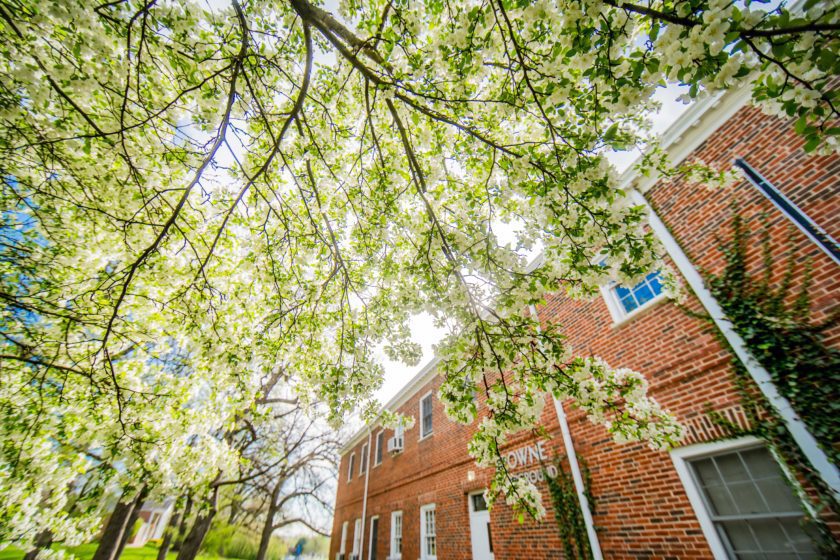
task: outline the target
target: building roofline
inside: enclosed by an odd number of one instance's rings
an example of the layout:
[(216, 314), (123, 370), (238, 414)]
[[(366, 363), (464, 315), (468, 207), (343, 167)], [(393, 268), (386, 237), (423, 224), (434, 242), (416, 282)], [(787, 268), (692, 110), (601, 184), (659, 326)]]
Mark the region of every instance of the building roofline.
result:
[[(680, 163), (750, 100), (750, 84), (745, 84), (737, 89), (731, 89), (705, 98), (695, 103), (677, 118), (661, 135), (660, 147), (669, 153), (672, 165)], [(389, 401), (381, 408), (385, 410), (394, 410), (404, 404), (421, 387), (434, 377), (440, 358), (435, 356), (421, 368), (419, 372)], [(659, 179), (657, 175), (641, 176), (636, 168), (643, 157), (639, 156), (619, 177), (619, 187), (626, 190), (634, 188), (642, 193), (650, 189)], [(361, 428), (340, 448), (340, 455), (344, 455), (359, 443), (374, 427), (375, 423)], [(541, 266), (545, 258), (541, 251), (527, 266), (529, 273)]]
[[(436, 373), (436, 367), (441, 359), (437, 356), (434, 356), (419, 370), (417, 374), (402, 387), (395, 396), (390, 399), (382, 408), (382, 410), (394, 410), (403, 405), (410, 398), (415, 394), (418, 389), (424, 386), (433, 378)], [(358, 444), (375, 427), (375, 423), (366, 425), (360, 429), (341, 447), (339, 452), (342, 456)]]

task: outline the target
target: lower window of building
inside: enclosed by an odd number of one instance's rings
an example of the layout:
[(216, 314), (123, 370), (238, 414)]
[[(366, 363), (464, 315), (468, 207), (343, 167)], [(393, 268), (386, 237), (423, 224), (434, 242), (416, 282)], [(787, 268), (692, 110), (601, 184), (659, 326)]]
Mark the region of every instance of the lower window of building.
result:
[(422, 506), (420, 510), (421, 516), (421, 556), (422, 560), (436, 560), (437, 556), (436, 549), (436, 519), (435, 504)]
[(399, 560), (402, 555), (402, 511), (396, 511), (391, 513), (391, 543), (389, 560)]
[(375, 516), (370, 519), (370, 535), (368, 549), (368, 560), (377, 560), (377, 549), (376, 545), (378, 541), (379, 517)]
[(723, 445), (719, 451), (693, 456), (682, 455), (692, 482), (701, 501), (702, 513), (712, 525), (719, 542), (711, 543), (713, 547), (722, 548), (727, 558), (748, 560), (761, 559), (817, 559), (819, 555), (801, 503), (774, 457), (762, 444), (753, 439), (742, 446)]

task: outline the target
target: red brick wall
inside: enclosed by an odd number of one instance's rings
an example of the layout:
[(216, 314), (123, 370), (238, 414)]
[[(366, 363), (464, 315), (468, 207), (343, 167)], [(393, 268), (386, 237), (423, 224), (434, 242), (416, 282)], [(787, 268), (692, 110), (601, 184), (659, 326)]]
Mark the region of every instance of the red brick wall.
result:
[[(647, 375), (652, 395), (688, 428), (685, 444), (714, 440), (722, 436), (705, 415), (708, 405), (743, 425), (745, 421), (732, 381), (731, 356), (704, 322), (691, 317), (670, 302), (661, 302), (616, 327), (602, 298), (577, 302), (559, 295), (549, 298), (539, 311), (541, 320), (560, 323), (577, 355), (598, 355), (613, 365), (633, 368)], [(566, 404), (577, 453), (589, 464), (596, 503), (595, 520), (605, 558), (711, 558), (710, 551), (668, 453), (650, 451), (643, 445), (616, 445), (603, 429)], [(372, 468), (365, 531), (365, 559), (370, 516), (380, 515), (378, 560), (389, 555), (391, 510), (403, 510), (403, 560), (419, 559), (419, 507), (429, 502), (437, 505), (438, 557), (447, 560), (469, 559), (471, 555), (467, 493), (484, 488), (488, 474), (477, 468), (465, 452), (471, 429), (449, 421), (435, 400), (433, 436), (418, 443), (419, 425), (406, 433), (404, 453), (392, 457), (386, 454), (382, 465)], [(657, 185), (645, 194), (693, 262), (704, 274), (722, 270), (717, 238), (729, 239), (733, 201), (753, 231), (759, 231), (762, 214), (770, 226), (773, 253), (781, 256), (792, 247), (797, 257), (795, 284), (801, 283), (806, 261), (812, 266), (814, 318), (824, 318), (838, 306), (840, 275), (835, 264), (786, 220), (753, 186), (743, 181), (721, 191), (679, 180)], [(729, 167), (736, 156), (743, 157), (832, 236), (840, 238), (840, 157), (806, 156), (789, 124), (743, 107), (690, 156), (717, 167)], [(498, 503), (491, 515), (496, 560), (562, 558), (548, 494), (543, 491), (548, 517), (543, 523), (518, 523), (507, 506)], [(353, 521), (361, 515), (364, 479), (358, 477), (359, 443), (354, 478), (347, 484), (347, 454), (340, 467), (331, 559), (339, 549), (342, 522), (349, 521), (347, 552), (352, 550)], [(553, 408), (549, 403), (542, 418), (553, 438), (550, 445), (555, 456), (564, 453)], [(419, 398), (440, 385), (437, 378), (412, 397), (400, 411), (417, 416)], [(749, 252), (750, 266), (757, 271), (762, 257), (757, 236)], [(703, 311), (698, 300), (689, 294), (685, 305), (693, 311)], [(840, 329), (834, 329), (831, 342), (840, 345)], [(527, 443), (525, 436), (511, 441), (511, 448)], [(473, 471), (476, 480), (468, 482), (468, 471)], [(785, 267), (777, 266), (777, 278)]]

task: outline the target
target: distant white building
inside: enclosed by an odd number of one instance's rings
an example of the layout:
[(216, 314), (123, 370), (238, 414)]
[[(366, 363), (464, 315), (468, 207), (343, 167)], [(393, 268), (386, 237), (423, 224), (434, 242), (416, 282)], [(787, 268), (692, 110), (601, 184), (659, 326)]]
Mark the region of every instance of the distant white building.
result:
[(162, 504), (150, 501), (144, 502), (138, 517), (143, 523), (134, 535), (128, 542), (128, 546), (142, 546), (151, 540), (159, 539), (163, 538), (164, 532), (174, 511), (175, 500), (171, 498), (167, 498)]

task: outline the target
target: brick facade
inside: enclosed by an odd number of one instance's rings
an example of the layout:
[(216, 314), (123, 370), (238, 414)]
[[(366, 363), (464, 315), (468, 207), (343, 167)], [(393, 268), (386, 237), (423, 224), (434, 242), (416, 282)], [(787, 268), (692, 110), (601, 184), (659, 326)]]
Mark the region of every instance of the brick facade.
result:
[[(668, 300), (660, 300), (623, 323), (615, 324), (603, 297), (578, 302), (557, 294), (538, 310), (541, 321), (561, 324), (576, 354), (602, 356), (609, 364), (631, 368), (646, 374), (652, 395), (688, 428), (684, 445), (717, 440), (725, 435), (704, 414), (709, 406), (743, 427), (748, 423), (733, 383), (732, 355), (706, 323), (689, 315)], [(596, 503), (594, 517), (604, 558), (712, 558), (712, 553), (669, 453), (651, 451), (644, 445), (614, 443), (602, 427), (591, 424), (580, 411), (565, 403), (576, 452), (589, 466)], [(371, 516), (380, 516), (376, 559), (383, 560), (390, 554), (391, 511), (403, 511), (403, 560), (420, 559), (420, 506), (436, 504), (438, 559), (447, 560), (472, 558), (467, 495), (484, 488), (490, 473), (476, 467), (466, 452), (472, 428), (449, 421), (435, 398), (433, 435), (419, 441), (419, 423), (405, 434), (405, 451), (393, 456), (384, 451), (382, 465), (371, 466), (364, 534), (364, 556), (367, 560)], [(702, 275), (721, 271), (723, 263), (717, 247), (719, 239), (729, 239), (733, 203), (754, 232), (765, 219), (769, 225), (773, 252), (781, 261), (790, 249), (796, 253), (795, 283), (801, 283), (806, 266), (811, 266), (813, 317), (821, 320), (837, 309), (840, 280), (836, 264), (798, 230), (746, 180), (724, 190), (715, 190), (680, 179), (651, 187), (644, 195)], [(719, 167), (729, 167), (736, 156), (744, 158), (834, 238), (840, 237), (840, 157), (805, 155), (789, 123), (765, 115), (745, 105), (724, 122), (717, 122), (714, 109), (702, 115), (709, 135), (688, 157)], [(563, 558), (545, 484), (540, 485), (549, 516), (541, 523), (519, 523), (502, 503), (490, 512), (495, 560)], [(354, 520), (361, 517), (365, 478), (359, 475), (359, 454), (367, 436), (341, 457), (330, 559), (339, 551), (343, 522), (348, 522), (346, 551), (352, 552)], [(558, 420), (550, 398), (544, 410), (543, 422), (552, 438), (544, 442), (551, 458), (564, 455)], [(438, 387), (441, 379), (429, 374), (397, 409), (419, 419), (419, 398)], [(758, 268), (762, 260), (757, 235), (750, 248), (750, 266)], [(689, 292), (685, 305), (693, 311), (702, 312), (700, 301)], [(512, 440), (508, 449), (516, 449), (534, 442), (525, 436)], [(355, 472), (348, 482), (347, 469), (350, 452), (356, 452)], [(831, 344), (840, 346), (840, 328), (830, 335)], [(373, 429), (371, 463), (378, 431)]]

